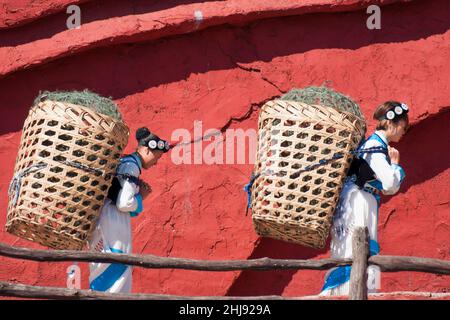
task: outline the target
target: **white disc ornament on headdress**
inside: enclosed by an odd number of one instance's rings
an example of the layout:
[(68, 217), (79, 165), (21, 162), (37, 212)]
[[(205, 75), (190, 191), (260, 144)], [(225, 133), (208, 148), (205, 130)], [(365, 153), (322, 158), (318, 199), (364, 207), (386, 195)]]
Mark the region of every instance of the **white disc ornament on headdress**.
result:
[(386, 117), (389, 121), (390, 120), (394, 119), (395, 115), (394, 111), (391, 110), (386, 113)]
[(396, 106), (394, 109), (394, 110), (397, 115), (401, 115), (403, 112), (403, 110), (401, 106)]

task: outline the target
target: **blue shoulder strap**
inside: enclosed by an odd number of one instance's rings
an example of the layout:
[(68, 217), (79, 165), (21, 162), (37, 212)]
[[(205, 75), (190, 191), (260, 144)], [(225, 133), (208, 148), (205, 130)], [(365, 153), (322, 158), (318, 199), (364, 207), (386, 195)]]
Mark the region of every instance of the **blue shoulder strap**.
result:
[(141, 174), (141, 169), (138, 160), (136, 159), (134, 154), (130, 154), (120, 159), (120, 162), (121, 164), (126, 163), (133, 163), (137, 166), (139, 170), (139, 174)]
[[(132, 163), (136, 165), (139, 171), (139, 176), (141, 173), (141, 169), (139, 163), (134, 154), (130, 154), (120, 159), (120, 162), (119, 167), (121, 164), (128, 163)], [(140, 181), (139, 177), (136, 177), (132, 175), (124, 173), (125, 174), (119, 174), (118, 171), (117, 173), (118, 169), (117, 167), (116, 175), (118, 178), (119, 176), (127, 180), (129, 180), (137, 185), (139, 185)]]
[(370, 140), (375, 140), (381, 143), (383, 145), (379, 147), (373, 147), (376, 148), (380, 148), (387, 149), (388, 147), (384, 140), (375, 133), (374, 133), (365, 140), (361, 142), (359, 146), (358, 145), (357, 150), (361, 150), (361, 149), (366, 142)]
[[(360, 144), (352, 153), (357, 156), (366, 153), (381, 153), (385, 154), (389, 159), (388, 148), (388, 147), (381, 137), (380, 137), (375, 133), (368, 138), (362, 142)], [(380, 146), (367, 148), (363, 148), (363, 147), (368, 140), (375, 140), (381, 143), (382, 145)]]
[(372, 140), (376, 140), (381, 143), (383, 147), (387, 149), (388, 147), (388, 146), (380, 136), (375, 133), (373, 133), (367, 140), (367, 141)]

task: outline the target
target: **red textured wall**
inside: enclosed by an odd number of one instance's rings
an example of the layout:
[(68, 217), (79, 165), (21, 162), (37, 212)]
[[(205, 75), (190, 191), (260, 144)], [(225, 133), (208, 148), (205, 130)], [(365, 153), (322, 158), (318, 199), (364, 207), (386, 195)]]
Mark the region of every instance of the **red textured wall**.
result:
[[(320, 85), (327, 81), (337, 90), (349, 95), (359, 103), (368, 120), (377, 105), (389, 99), (404, 101), (410, 105), (413, 127), (398, 147), (407, 177), (397, 196), (384, 198), (379, 215), (379, 241), (383, 255), (410, 255), (448, 259), (450, 234), (450, 96), (450, 4), (447, 0), (371, 1), (382, 5), (382, 29), (369, 31), (366, 27), (365, 1), (337, 1), (340, 5), (321, 0), (256, 2), (247, 0), (215, 1), (167, 1), (163, 3), (138, 1), (107, 2), (109, 1), (3, 1), (0, 5), (0, 153), (2, 164), (0, 171), (0, 226), (5, 225), (8, 187), (12, 174), (23, 122), (34, 98), (40, 90), (89, 89), (114, 98), (132, 131), (144, 125), (168, 139), (174, 129), (185, 128), (193, 132), (194, 120), (203, 120), (203, 129), (257, 128), (258, 107), (294, 87)], [(152, 186), (154, 192), (144, 202), (145, 212), (133, 220), (134, 253), (202, 259), (246, 259), (262, 257), (308, 259), (328, 258), (328, 250), (320, 251), (256, 236), (249, 216), (245, 216), (246, 196), (242, 189), (252, 170), (252, 164), (226, 165), (174, 165), (168, 156), (142, 175)], [(209, 272), (174, 270), (150, 270), (134, 268), (134, 292), (192, 295), (273, 295), (296, 296), (317, 294), (322, 286), (324, 272), (305, 271)], [(0, 280), (38, 285), (65, 286), (65, 271), (69, 263), (38, 263), (0, 257)], [(382, 292), (415, 291), (449, 292), (450, 277), (423, 273), (401, 272), (382, 274)], [(66, 30), (64, 8), (69, 3), (80, 3), (85, 24), (78, 30)], [(39, 246), (8, 234), (1, 229), (0, 242), (35, 248)], [(193, 19), (193, 10), (202, 10), (205, 20), (198, 24)], [(88, 288), (86, 264), (81, 264), (83, 272), (83, 288)], [(132, 139), (127, 151), (132, 151), (136, 144)]]

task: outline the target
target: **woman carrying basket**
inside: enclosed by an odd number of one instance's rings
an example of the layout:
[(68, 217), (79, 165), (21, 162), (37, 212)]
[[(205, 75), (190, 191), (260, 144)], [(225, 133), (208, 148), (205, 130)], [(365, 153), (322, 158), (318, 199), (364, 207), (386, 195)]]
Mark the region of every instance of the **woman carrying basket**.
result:
[[(144, 127), (137, 130), (136, 135), (138, 146), (135, 152), (120, 159), (120, 163), (101, 212), (100, 217), (89, 244), (91, 250), (102, 252), (131, 254), (132, 250), (131, 217), (137, 217), (143, 210), (142, 202), (151, 191), (150, 187), (143, 181), (139, 179), (142, 169), (148, 169), (156, 164), (162, 154), (169, 151), (169, 143), (159, 138)], [(90, 289), (112, 293), (130, 293), (132, 286), (132, 267), (121, 264), (90, 263)]]
[[(389, 142), (398, 142), (406, 132), (409, 125), (408, 114), (408, 108), (406, 104), (393, 101), (388, 101), (378, 107), (374, 113), (374, 119), (378, 120), (377, 131), (358, 147), (339, 201), (333, 220), (333, 226), (331, 230), (331, 258), (352, 258), (352, 232), (357, 227), (367, 227), (369, 231), (370, 243), (370, 255), (375, 255), (379, 253), (379, 246), (377, 240), (378, 213), (380, 202), (380, 194), (392, 195), (397, 192), (405, 176), (403, 169), (399, 164), (400, 159), (399, 152), (395, 149), (388, 146)], [(325, 276), (325, 283), (320, 294), (325, 296), (336, 295), (349, 295), (349, 283), (351, 266), (342, 266), (330, 270)], [(368, 268), (368, 276), (367, 285), (369, 293), (376, 292), (380, 285), (380, 268), (371, 264)]]

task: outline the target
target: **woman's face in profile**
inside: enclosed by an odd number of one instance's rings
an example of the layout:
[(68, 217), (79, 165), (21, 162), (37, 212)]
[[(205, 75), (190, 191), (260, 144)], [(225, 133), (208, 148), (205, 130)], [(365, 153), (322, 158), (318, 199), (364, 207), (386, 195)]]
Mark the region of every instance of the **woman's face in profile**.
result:
[(155, 151), (153, 151), (148, 148), (146, 148), (146, 151), (143, 157), (142, 157), (144, 161), (143, 162), (143, 168), (146, 169), (147, 169), (156, 164), (160, 158), (162, 156), (163, 152), (154, 150)]
[(393, 124), (391, 124), (389, 128), (390, 134), (390, 140), (393, 142), (399, 142), (406, 132), (408, 131), (409, 127), (408, 121), (402, 120), (397, 123)]

